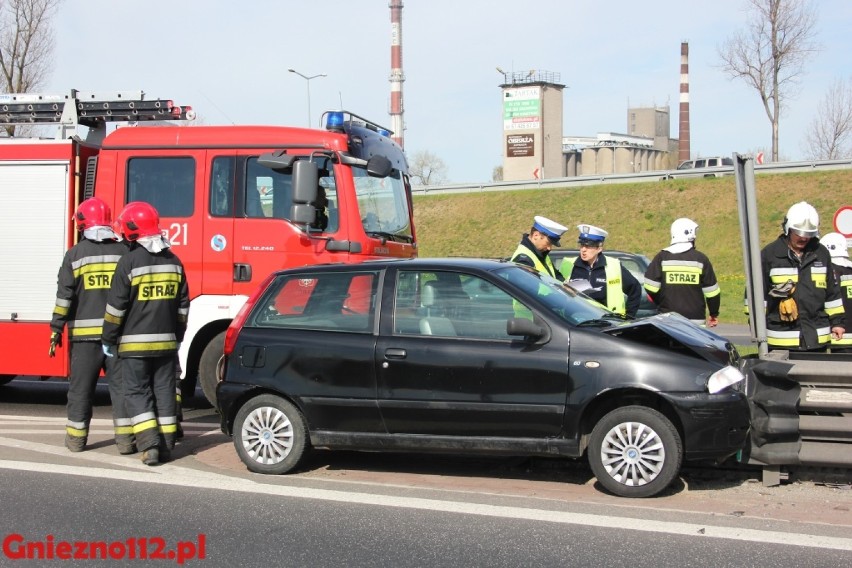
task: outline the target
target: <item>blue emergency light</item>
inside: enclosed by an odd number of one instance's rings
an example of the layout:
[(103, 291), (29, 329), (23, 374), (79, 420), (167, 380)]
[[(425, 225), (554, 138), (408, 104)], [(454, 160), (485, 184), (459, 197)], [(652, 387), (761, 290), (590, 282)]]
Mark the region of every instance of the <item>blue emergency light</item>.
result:
[(344, 116), (344, 112), (331, 111), (327, 113), (326, 127), (328, 131), (339, 131), (343, 130)]

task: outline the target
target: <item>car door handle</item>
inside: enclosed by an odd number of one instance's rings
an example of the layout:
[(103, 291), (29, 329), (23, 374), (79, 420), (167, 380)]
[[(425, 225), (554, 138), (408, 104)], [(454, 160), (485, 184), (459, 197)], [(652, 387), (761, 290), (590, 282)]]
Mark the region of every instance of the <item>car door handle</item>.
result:
[(385, 354), (385, 359), (402, 359), (406, 358), (407, 354), (405, 350), (400, 348), (387, 348)]

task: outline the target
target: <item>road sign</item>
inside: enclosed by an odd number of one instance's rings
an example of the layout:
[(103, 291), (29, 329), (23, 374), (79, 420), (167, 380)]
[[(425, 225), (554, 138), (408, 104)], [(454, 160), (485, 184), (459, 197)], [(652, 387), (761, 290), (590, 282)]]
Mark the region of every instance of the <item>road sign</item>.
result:
[(764, 153), (762, 152), (758, 152), (756, 156), (755, 162), (759, 165), (764, 163)]
[(852, 206), (846, 205), (838, 209), (835, 213), (833, 219), (833, 225), (836, 232), (844, 235), (847, 239), (852, 238)]

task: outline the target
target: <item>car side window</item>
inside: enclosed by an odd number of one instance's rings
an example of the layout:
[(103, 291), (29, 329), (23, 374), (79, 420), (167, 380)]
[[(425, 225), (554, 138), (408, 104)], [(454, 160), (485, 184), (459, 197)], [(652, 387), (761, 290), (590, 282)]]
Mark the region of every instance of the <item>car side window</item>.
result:
[(375, 314), (378, 274), (374, 272), (331, 272), (327, 273), (303, 274), (281, 276), (259, 305), (254, 317), (253, 325), (261, 327), (332, 331), (357, 332), (372, 332)]
[(506, 321), (514, 316), (512, 297), (493, 284), (477, 276), (450, 272), (399, 271), (398, 275), (394, 308), (394, 330), (396, 334), (409, 335), (508, 340), (513, 338), (506, 333)]
[(644, 269), (637, 260), (630, 258), (621, 258), (620, 261), (623, 266), (630, 272), (634, 274), (640, 273), (644, 274)]

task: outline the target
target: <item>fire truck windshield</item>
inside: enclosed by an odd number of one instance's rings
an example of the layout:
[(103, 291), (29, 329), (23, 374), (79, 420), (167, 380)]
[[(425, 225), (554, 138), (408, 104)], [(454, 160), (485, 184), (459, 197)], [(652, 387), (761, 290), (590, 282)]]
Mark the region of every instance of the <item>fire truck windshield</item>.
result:
[(365, 168), (353, 167), (353, 173), (357, 199), (363, 226), (366, 233), (409, 242), (413, 241), (412, 230), (410, 220), (410, 211), (404, 183), (400, 172), (396, 170), (383, 179), (369, 176)]

